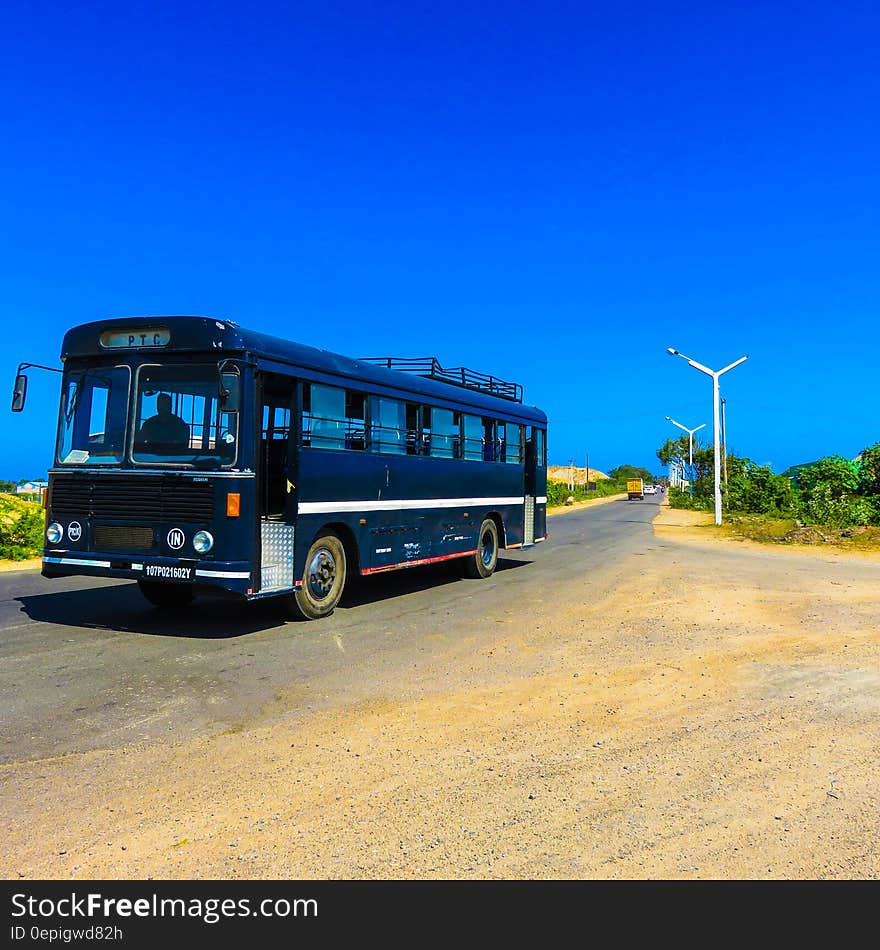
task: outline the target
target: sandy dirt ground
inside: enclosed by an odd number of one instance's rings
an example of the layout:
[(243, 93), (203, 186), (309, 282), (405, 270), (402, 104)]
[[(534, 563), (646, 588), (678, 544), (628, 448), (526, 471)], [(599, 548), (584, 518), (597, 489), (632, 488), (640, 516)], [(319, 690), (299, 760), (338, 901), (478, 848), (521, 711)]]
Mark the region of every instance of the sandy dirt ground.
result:
[(6, 766), (1, 770), (4, 838), (0, 869), (5, 878), (590, 879), (877, 878), (880, 867), (880, 563), (855, 556), (827, 555), (705, 539), (684, 514), (660, 508), (652, 546), (598, 578), (584, 577), (475, 634), (436, 651), (425, 664), (389, 682), (383, 699), (352, 704), (341, 700), (327, 711), (212, 738), (85, 753)]
[(0, 572), (12, 572), (24, 570), (29, 570), (40, 569), (42, 565), (42, 558), (38, 558), (28, 559), (20, 561), (0, 560)]

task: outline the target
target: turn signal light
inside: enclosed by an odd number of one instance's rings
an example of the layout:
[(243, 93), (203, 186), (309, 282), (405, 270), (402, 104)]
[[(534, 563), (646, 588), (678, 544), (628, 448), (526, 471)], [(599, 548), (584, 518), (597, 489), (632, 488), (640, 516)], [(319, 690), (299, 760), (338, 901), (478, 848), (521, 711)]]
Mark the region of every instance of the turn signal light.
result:
[(226, 510), (227, 517), (240, 517), (240, 493), (227, 493)]

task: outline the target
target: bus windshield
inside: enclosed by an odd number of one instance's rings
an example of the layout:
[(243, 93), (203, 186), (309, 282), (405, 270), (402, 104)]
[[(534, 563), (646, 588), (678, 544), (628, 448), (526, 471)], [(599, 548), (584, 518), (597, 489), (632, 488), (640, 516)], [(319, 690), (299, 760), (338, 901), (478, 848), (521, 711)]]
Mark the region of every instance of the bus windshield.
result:
[(130, 368), (125, 366), (95, 368), (68, 374), (63, 387), (57, 458), (60, 464), (119, 464), (124, 458), (126, 421), (130, 383)]
[(235, 463), (237, 446), (237, 413), (227, 411), (220, 403), (218, 369), (216, 364), (187, 364), (176, 365), (142, 365), (137, 371), (132, 459), (134, 463), (157, 464), (183, 464), (203, 468), (215, 468)]

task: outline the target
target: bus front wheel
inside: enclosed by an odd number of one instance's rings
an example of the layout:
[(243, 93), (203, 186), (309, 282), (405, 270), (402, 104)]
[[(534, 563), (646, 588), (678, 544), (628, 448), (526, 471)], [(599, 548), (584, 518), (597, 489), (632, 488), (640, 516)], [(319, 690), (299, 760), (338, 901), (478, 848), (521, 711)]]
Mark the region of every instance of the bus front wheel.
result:
[(187, 607), (193, 599), (193, 590), (191, 585), (181, 584), (164, 584), (160, 582), (154, 582), (139, 580), (138, 585), (142, 594), (150, 603), (159, 608), (172, 609)]
[(291, 597), (292, 604), (300, 615), (309, 620), (321, 619), (331, 614), (339, 602), (345, 586), (347, 569), (345, 549), (341, 541), (336, 535), (329, 534), (317, 538), (308, 551), (301, 586)]
[(464, 560), (464, 572), (466, 576), (477, 579), (489, 577), (495, 570), (497, 563), (499, 546), (498, 531), (496, 524), (492, 519), (487, 519), (482, 522), (479, 534), (477, 551)]

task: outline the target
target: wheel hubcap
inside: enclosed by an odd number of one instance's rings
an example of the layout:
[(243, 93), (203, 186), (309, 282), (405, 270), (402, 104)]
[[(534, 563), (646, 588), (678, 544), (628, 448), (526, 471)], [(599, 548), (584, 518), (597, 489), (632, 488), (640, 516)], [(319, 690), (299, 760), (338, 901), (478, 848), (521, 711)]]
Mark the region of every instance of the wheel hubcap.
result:
[(336, 562), (331, 552), (324, 548), (320, 548), (312, 557), (308, 569), (308, 586), (310, 594), (317, 600), (325, 599), (331, 592), (336, 580), (337, 574)]
[(491, 566), (494, 552), (494, 544), (491, 532), (486, 532), (483, 536), (481, 546), (481, 557), (483, 564), (487, 567)]

